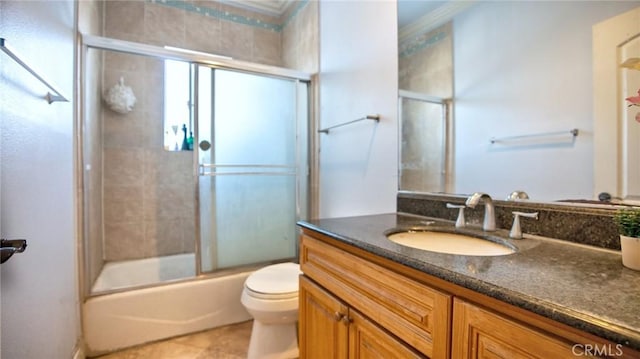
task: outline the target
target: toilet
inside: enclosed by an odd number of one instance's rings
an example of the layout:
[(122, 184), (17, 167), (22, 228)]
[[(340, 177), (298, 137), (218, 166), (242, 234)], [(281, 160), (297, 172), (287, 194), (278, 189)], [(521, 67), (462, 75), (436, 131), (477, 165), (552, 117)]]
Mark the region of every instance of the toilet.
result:
[(297, 333), (299, 277), (301, 273), (298, 263), (280, 263), (261, 268), (253, 273), (246, 279), (241, 297), (241, 301), (245, 308), (254, 319), (248, 353), (248, 359), (258, 358), (274, 359), (297, 358), (299, 353)]

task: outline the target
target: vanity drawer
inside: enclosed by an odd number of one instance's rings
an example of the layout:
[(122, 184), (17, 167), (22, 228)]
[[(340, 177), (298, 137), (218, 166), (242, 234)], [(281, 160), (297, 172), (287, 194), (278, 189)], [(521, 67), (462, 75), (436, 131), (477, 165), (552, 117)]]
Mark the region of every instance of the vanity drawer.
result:
[[(492, 312), (476, 305), (459, 299), (454, 299), (454, 312), (453, 349), (452, 358), (523, 358), (534, 359), (557, 358), (574, 358), (584, 355), (584, 347), (561, 339), (529, 326)], [(618, 353), (614, 345), (597, 347), (614, 355), (622, 355), (622, 351)]]
[(450, 330), (452, 298), (451, 296), (411, 280), (397, 273), (309, 236), (303, 234), (301, 238), (300, 259), (301, 268), (305, 275), (312, 279), (393, 334), (421, 352), (431, 358), (449, 358), (450, 346), (449, 334)]

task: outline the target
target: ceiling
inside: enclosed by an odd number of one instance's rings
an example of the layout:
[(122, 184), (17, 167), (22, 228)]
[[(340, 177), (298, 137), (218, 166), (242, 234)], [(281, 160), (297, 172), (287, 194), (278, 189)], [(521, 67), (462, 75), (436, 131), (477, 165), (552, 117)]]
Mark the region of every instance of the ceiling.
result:
[[(450, 20), (453, 15), (459, 11), (458, 8), (465, 8), (475, 0), (462, 0), (458, 1), (450, 0), (398, 0), (398, 23), (399, 29), (406, 29), (419, 26), (425, 28), (425, 22), (431, 23), (429, 25), (435, 25), (435, 22), (442, 23), (441, 19), (446, 17)], [(288, 7), (294, 2), (299, 0), (218, 0), (219, 1), (237, 7), (277, 17), (282, 16)]]
[(426, 14), (447, 3), (447, 1), (417, 0), (398, 0), (398, 25), (400, 29), (414, 22)]

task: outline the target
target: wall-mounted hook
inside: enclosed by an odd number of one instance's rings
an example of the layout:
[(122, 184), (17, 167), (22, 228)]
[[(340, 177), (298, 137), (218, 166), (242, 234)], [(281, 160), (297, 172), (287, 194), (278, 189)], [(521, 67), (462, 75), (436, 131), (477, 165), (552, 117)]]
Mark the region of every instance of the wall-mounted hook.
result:
[(25, 251), (27, 246), (27, 241), (23, 239), (10, 240), (0, 239), (0, 264), (6, 262), (13, 254), (17, 253), (21, 253)]

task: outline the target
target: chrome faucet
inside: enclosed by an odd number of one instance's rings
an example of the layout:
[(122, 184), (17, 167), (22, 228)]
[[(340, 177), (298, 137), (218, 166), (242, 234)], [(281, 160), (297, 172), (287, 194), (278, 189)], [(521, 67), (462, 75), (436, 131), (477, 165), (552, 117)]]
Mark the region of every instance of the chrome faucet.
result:
[(493, 203), (491, 198), (487, 193), (477, 192), (468, 197), (466, 202), (466, 206), (474, 209), (481, 199), (483, 199), (485, 207), (485, 212), (483, 226), (483, 230), (488, 231), (496, 231), (495, 222), (495, 211)]

